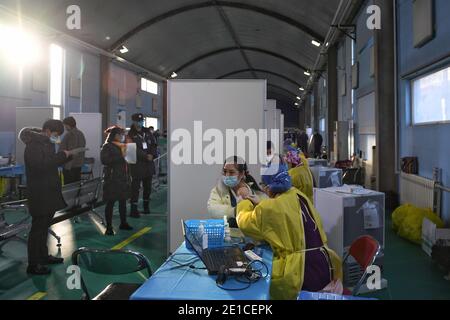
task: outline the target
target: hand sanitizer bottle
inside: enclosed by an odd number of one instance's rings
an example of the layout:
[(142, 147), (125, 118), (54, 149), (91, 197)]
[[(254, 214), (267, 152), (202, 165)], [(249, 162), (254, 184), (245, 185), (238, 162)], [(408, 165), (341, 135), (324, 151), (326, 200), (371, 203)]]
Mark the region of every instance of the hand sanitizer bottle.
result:
[(231, 238), (231, 231), (229, 226), (228, 219), (225, 215), (224, 217), (224, 239), (225, 243), (231, 243), (232, 239)]
[(202, 222), (199, 226), (198, 231), (198, 237), (202, 244), (202, 248), (205, 249), (209, 248), (208, 247), (208, 235), (206, 231), (205, 233), (205, 227), (203, 223)]

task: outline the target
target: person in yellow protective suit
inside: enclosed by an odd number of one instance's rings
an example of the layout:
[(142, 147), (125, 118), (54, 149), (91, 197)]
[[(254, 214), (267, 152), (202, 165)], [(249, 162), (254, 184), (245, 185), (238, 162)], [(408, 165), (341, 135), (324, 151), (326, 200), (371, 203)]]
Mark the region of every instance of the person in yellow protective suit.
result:
[(342, 281), (342, 263), (339, 257), (327, 247), (327, 239), (322, 227), (321, 218), (309, 199), (297, 189), (291, 187), (291, 180), (287, 172), (287, 165), (280, 164), (276, 174), (263, 175), (264, 189), (271, 199), (261, 200), (254, 196), (240, 202), (237, 207), (237, 222), (239, 227), (244, 234), (258, 241), (266, 241), (271, 247), (274, 253), (270, 291), (271, 299), (278, 300), (293, 300), (297, 298), (301, 290), (317, 292)]
[(308, 164), (307, 160), (304, 155), (300, 151), (300, 155), (297, 151), (291, 150), (286, 153), (285, 160), (290, 168), (288, 172), (290, 176), (292, 181), (292, 185), (306, 195), (311, 202), (313, 202), (313, 177)]

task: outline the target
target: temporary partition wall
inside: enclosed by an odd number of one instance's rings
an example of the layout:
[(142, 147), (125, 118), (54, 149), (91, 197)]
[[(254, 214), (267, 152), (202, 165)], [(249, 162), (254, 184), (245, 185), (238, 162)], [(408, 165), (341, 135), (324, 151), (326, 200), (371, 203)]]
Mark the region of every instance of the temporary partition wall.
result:
[[(273, 139), (272, 135), (271, 130), (279, 130), (280, 137), (281, 135), (282, 137), (282, 132), (280, 127), (280, 123), (277, 118), (277, 112), (281, 110), (276, 110), (277, 104), (276, 100), (272, 100), (270, 99), (265, 102), (267, 103), (266, 104), (264, 110), (264, 128), (267, 129), (268, 139), (272, 141)], [(281, 145), (275, 146), (281, 148), (283, 144), (279, 144)]]
[(101, 173), (100, 152), (103, 138), (102, 129), (102, 114), (98, 113), (71, 113), (70, 115), (76, 119), (77, 124), (77, 128), (82, 131), (85, 136), (86, 142), (86, 146), (89, 150), (86, 152), (85, 157), (90, 158), (94, 158), (95, 160), (93, 171), (95, 177), (101, 177)]
[(265, 110), (270, 110), (275, 111), (277, 107), (277, 101), (272, 99), (268, 99), (267, 101), (266, 99), (266, 104), (264, 110), (267, 111)]
[(277, 130), (278, 128), (280, 133), (279, 137), (279, 141), (280, 151), (284, 150), (283, 149), (284, 139), (284, 116), (282, 113), (280, 109), (277, 109), (275, 113), (275, 121), (277, 126)]
[(280, 150), (282, 150), (284, 141), (285, 122), (285, 118), (284, 114), (280, 112), (280, 125), (279, 123), (280, 129)]
[[(174, 80), (168, 82), (168, 120), (170, 137), (169, 149), (169, 249), (172, 253), (183, 241), (183, 237), (180, 220), (208, 218), (207, 203), (211, 191), (221, 176), (222, 164), (226, 157), (225, 150), (221, 155), (221, 150), (217, 150), (217, 163), (211, 164), (202, 159), (203, 152), (208, 153), (208, 148), (218, 135), (223, 134), (222, 143), (225, 149), (227, 142), (225, 138), (227, 129), (254, 129), (258, 130), (264, 128), (264, 107), (266, 103), (266, 80)], [(256, 179), (260, 180), (260, 165), (249, 165), (249, 169)], [(211, 136), (204, 135), (208, 129)], [(185, 143), (181, 152), (181, 142)], [(196, 125), (194, 131), (194, 121)], [(184, 157), (184, 161), (179, 160)]]

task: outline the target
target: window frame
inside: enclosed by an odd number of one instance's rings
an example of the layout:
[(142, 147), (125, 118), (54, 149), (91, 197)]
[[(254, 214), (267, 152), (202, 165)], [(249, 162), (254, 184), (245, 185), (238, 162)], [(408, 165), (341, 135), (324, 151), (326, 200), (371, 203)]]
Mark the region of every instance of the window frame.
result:
[[(450, 63), (446, 63), (448, 64), (436, 66), (433, 68), (422, 72), (415, 75), (408, 80), (408, 87), (410, 103), (410, 121), (411, 127), (419, 127), (437, 125), (441, 125), (450, 124), (450, 119), (448, 120), (433, 121), (416, 123), (415, 120), (415, 107), (414, 100), (415, 102), (414, 93), (414, 82), (444, 70), (448, 69), (450, 74)], [(450, 108), (450, 104), (448, 107)]]
[[(65, 81), (65, 51), (63, 47), (58, 43), (51, 43), (49, 47), (49, 90), (48, 94), (49, 98), (49, 106), (63, 109), (64, 105), (65, 96), (64, 91)], [(59, 104), (53, 104), (52, 97), (52, 79), (53, 73), (52, 66), (53, 68), (52, 61), (52, 48), (55, 47), (61, 50), (61, 72), (59, 82), (60, 80), (60, 91), (58, 94), (60, 99)]]
[[(143, 92), (157, 96), (159, 95), (160, 87), (159, 83), (155, 81), (148, 79), (144, 77), (141, 77), (140, 82), (140, 88), (141, 92)], [(157, 91), (156, 93), (148, 91), (148, 83), (150, 82), (155, 83), (157, 87), (156, 86)], [(145, 79), (145, 88), (143, 88), (143, 83)]]

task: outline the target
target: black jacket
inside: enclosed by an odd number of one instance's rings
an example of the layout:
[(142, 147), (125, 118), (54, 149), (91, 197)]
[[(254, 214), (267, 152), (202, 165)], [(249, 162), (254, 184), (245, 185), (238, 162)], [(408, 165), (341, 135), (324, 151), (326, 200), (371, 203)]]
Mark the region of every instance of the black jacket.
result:
[(61, 182), (58, 170), (58, 167), (70, 160), (63, 151), (55, 153), (55, 145), (51, 143), (49, 138), (41, 134), (41, 130), (34, 128), (23, 128), (19, 135), (19, 139), (27, 145), (24, 152), (25, 169), (26, 173), (29, 212), (33, 217), (47, 215), (53, 213), (66, 207), (67, 205), (63, 199)]
[[(143, 178), (147, 178), (152, 176), (155, 172), (155, 168), (154, 161), (147, 160), (147, 155), (152, 155), (155, 159), (157, 156), (157, 143), (155, 138), (151, 132), (148, 129), (144, 128), (139, 133), (133, 126), (128, 135), (128, 137), (131, 142), (136, 143), (137, 157), (137, 163), (130, 166), (130, 173), (132, 177)], [(145, 142), (148, 148), (144, 149), (144, 144)]]
[(304, 132), (303, 132), (298, 135), (297, 140), (298, 147), (302, 150), (303, 153), (307, 153), (308, 149), (308, 135)]
[(130, 195), (130, 184), (127, 164), (122, 154), (120, 147), (110, 142), (104, 144), (101, 151), (101, 161), (104, 166), (103, 173), (104, 182), (103, 187), (103, 201), (110, 201), (127, 200)]

